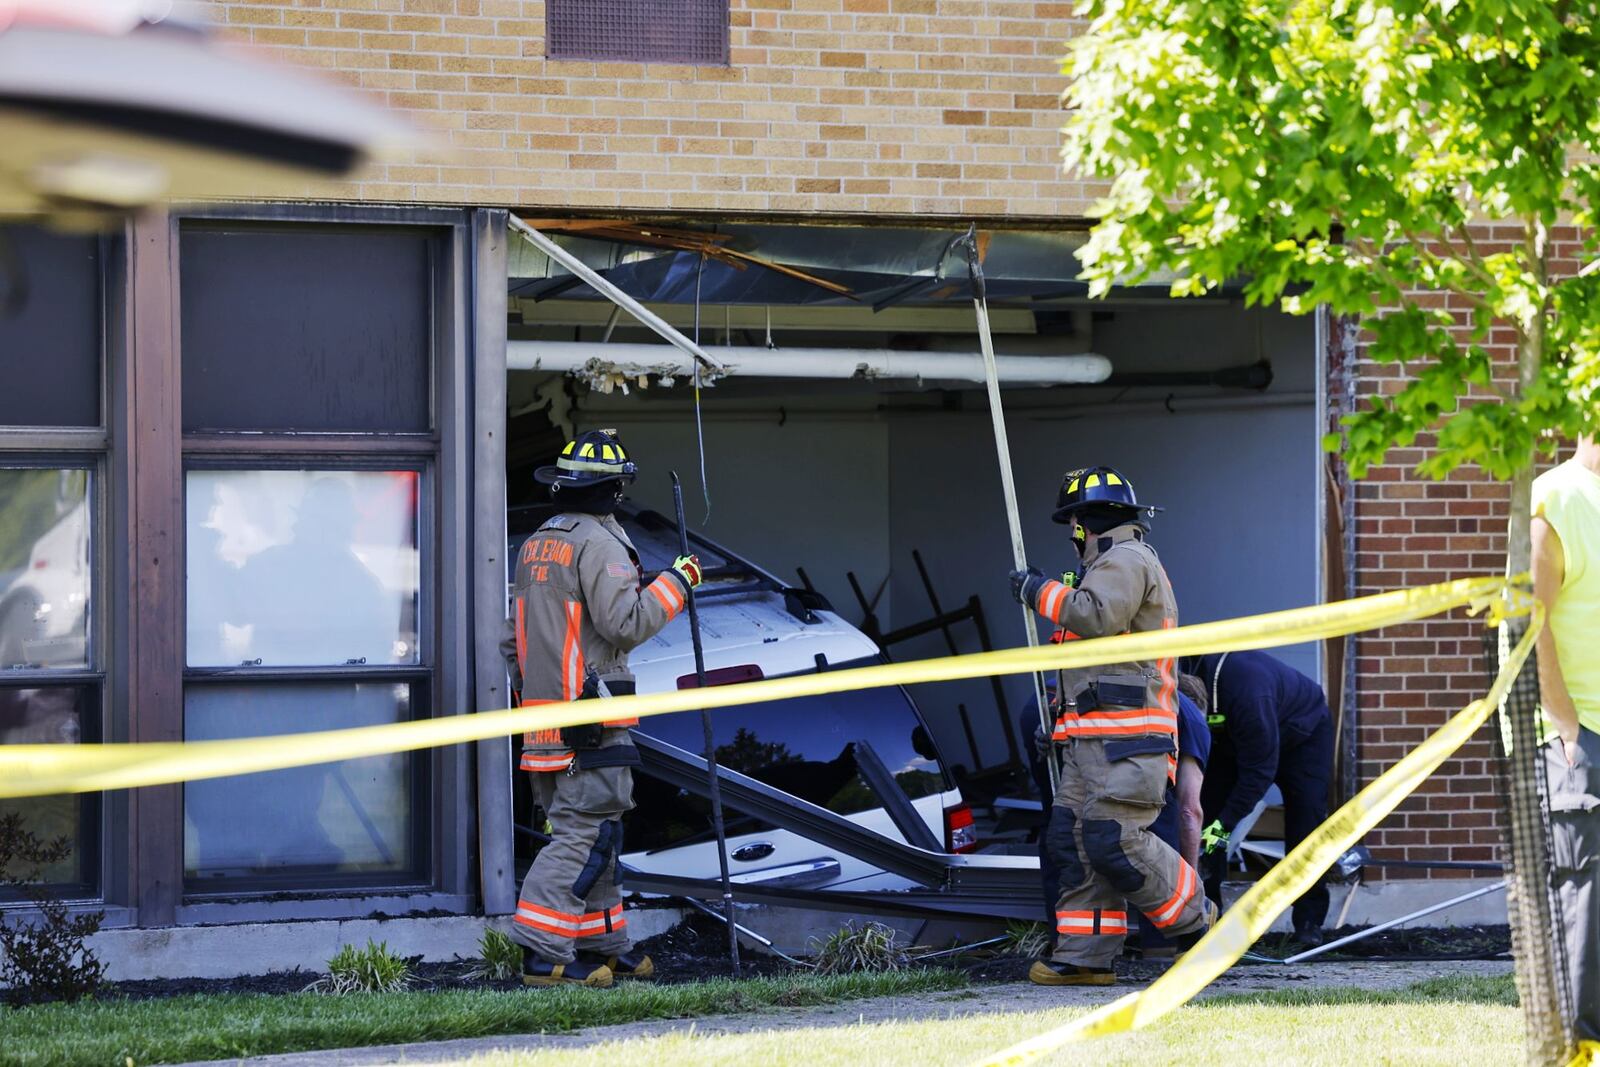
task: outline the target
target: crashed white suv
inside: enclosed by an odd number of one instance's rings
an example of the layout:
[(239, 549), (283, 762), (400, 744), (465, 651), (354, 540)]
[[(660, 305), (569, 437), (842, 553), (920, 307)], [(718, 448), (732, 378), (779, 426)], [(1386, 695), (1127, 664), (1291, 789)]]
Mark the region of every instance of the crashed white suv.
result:
[[(918, 709), (903, 689), (890, 687), (711, 711), (718, 763), (896, 841), (907, 841), (860, 765), (870, 761), (882, 766), (930, 833), (918, 837), (951, 852), (969, 852), (976, 846), (971, 813), (949, 777)], [(880, 650), (869, 637), (830, 609), (818, 595), (791, 588), (771, 574), (702, 537), (692, 539), (706, 576), (697, 596), (709, 685), (858, 666), (881, 661)], [(908, 879), (730, 809), (725, 813), (731, 876), (736, 883), (797, 889), (897, 890), (913, 887)], [(644, 773), (635, 774), (635, 810), (627, 817), (624, 864), (640, 873), (715, 880), (718, 863), (706, 800)], [(629, 655), (640, 693), (694, 687), (697, 681), (687, 612)], [(677, 528), (658, 513), (626, 509), (617, 515), (639, 552), (646, 579), (678, 556)], [(700, 714), (689, 712), (643, 719), (636, 732), (697, 755), (705, 751)], [(512, 553), (549, 511), (545, 507), (512, 512)]]

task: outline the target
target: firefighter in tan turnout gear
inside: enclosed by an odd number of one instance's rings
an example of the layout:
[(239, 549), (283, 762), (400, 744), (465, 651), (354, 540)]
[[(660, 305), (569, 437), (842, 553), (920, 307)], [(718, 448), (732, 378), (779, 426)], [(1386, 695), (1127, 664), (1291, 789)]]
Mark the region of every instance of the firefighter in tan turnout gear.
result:
[[(1038, 984), (1108, 985), (1116, 981), (1113, 968), (1129, 926), (1127, 903), (1140, 909), (1160, 931), (1184, 949), (1201, 937), (1216, 913), (1200, 891), (1197, 872), (1148, 829), (1160, 811), (1176, 771), (1177, 678), (1175, 661), (1162, 659), (1076, 669), (1060, 674), (1053, 740), (1061, 776), (1046, 831), (1045, 847), (1060, 870), (1060, 896), (1056, 907), (1057, 947), (1050, 960), (1035, 962), (1029, 977)], [(1011, 573), (1016, 598), (1063, 629), (1062, 639), (1095, 638), (1176, 627), (1178, 615), (1172, 588), (1154, 550), (1145, 541), (1154, 507), (1138, 505), (1131, 483), (1113, 469), (1100, 467), (1068, 472), (1063, 481), (1053, 521), (1071, 525), (1082, 561), (1082, 578), (1054, 581), (1032, 567)]]
[[(690, 591), (701, 582), (699, 560), (688, 555), (643, 586), (637, 553), (613, 514), (624, 489), (638, 474), (612, 430), (586, 431), (566, 446), (555, 465), (538, 468), (535, 477), (549, 488), (558, 511), (523, 546), (517, 562), (514, 590), (514, 666), (523, 707), (633, 693), (627, 653), (660, 631), (685, 608)], [(615, 977), (647, 978), (654, 972), (650, 958), (632, 953), (618, 887), (617, 860), (623, 841), (622, 815), (633, 807), (632, 769), (640, 760), (627, 732), (637, 719), (526, 733), (519, 766), (531, 773), (534, 801), (547, 814), (552, 840), (539, 851), (521, 889), (512, 933), (524, 947), (523, 984), (609, 986)]]

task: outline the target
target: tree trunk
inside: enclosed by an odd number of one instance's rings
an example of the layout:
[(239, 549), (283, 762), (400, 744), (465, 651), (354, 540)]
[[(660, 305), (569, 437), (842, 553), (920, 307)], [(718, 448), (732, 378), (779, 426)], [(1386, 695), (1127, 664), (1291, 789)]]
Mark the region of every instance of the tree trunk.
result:
[[(1568, 1019), (1572, 1001), (1566, 973), (1565, 924), (1552, 885), (1543, 767), (1538, 747), (1538, 686), (1536, 662), (1531, 656), (1500, 707), (1507, 743), (1503, 756), (1510, 835), (1507, 877), (1508, 906), (1516, 968), (1516, 981), (1525, 1028), (1524, 1043), (1526, 1062), (1534, 1067), (1567, 1063), (1572, 1053), (1572, 1032)], [(1535, 465), (1531, 459), (1511, 480), (1506, 570), (1508, 578), (1526, 574), (1531, 569), (1531, 490)], [(1536, 380), (1545, 354), (1545, 316), (1542, 309), (1534, 321), (1518, 324), (1518, 396), (1525, 396)], [(1542, 286), (1546, 278), (1544, 226), (1530, 219), (1524, 232), (1528, 266)], [(1501, 664), (1531, 621), (1525, 618), (1508, 621), (1497, 634)]]
[[(1534, 477), (1534, 464), (1531, 456), (1529, 463), (1515, 474), (1510, 484), (1511, 495), (1507, 547), (1507, 576), (1512, 577), (1529, 572), (1531, 565), (1531, 488)], [(1545, 353), (1545, 308), (1541, 307), (1533, 321), (1518, 325), (1517, 398), (1525, 397), (1537, 381)], [(1524, 245), (1528, 267), (1541, 287), (1547, 282), (1545, 228), (1540, 220), (1528, 219), (1525, 226)]]

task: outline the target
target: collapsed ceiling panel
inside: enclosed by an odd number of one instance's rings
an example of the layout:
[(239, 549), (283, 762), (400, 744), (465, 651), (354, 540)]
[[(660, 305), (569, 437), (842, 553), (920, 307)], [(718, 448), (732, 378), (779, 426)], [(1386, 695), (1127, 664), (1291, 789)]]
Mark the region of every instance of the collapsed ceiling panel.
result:
[[(965, 230), (820, 226), (735, 225), (702, 230), (662, 227), (618, 220), (538, 220), (537, 226), (625, 291), (643, 302), (672, 304), (865, 306), (880, 309), (903, 303), (924, 305), (971, 300), (965, 263), (951, 248)], [(1087, 285), (1077, 281), (1077, 252), (1086, 238), (1081, 231), (993, 231), (980, 234), (991, 301), (1022, 302), (1087, 295)], [(558, 264), (530, 249), (518, 249), (509, 265), (511, 296), (530, 299), (603, 299)]]

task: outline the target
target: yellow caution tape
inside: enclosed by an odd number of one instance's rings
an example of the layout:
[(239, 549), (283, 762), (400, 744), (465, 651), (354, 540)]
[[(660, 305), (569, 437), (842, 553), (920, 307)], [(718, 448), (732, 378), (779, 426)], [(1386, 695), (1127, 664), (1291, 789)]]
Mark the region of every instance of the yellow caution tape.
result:
[(37, 796), (139, 787), (289, 768), (508, 736), (528, 731), (701, 709), (713, 709), (872, 688), (1027, 673), (1291, 644), (1334, 637), (1420, 619), (1464, 606), (1477, 610), (1493, 605), (1508, 585), (1504, 579), (1485, 576), (1246, 618), (1035, 648), (1022, 648), (764, 680), (702, 690), (694, 689), (498, 711), (322, 732), (194, 742), (0, 746), (0, 797)]
[(1457, 751), (1498, 707), (1532, 649), (1543, 622), (1543, 609), (1526, 591), (1511, 588), (1509, 598), (1491, 615), (1491, 625), (1511, 616), (1533, 613), (1534, 621), (1502, 667), (1487, 695), (1465, 707), (1430, 737), (1345, 804), (1246, 892), (1193, 948), (1146, 989), (1131, 993), (1057, 1028), (1017, 1044), (979, 1062), (982, 1067), (1008, 1067), (1028, 1063), (1067, 1044), (1144, 1027), (1184, 1005), (1232, 965), (1267, 931), (1275, 919), (1308, 889), (1349, 848), (1388, 815), (1444, 761)]

